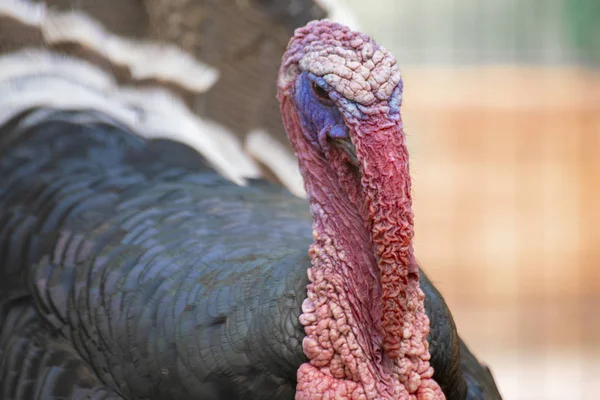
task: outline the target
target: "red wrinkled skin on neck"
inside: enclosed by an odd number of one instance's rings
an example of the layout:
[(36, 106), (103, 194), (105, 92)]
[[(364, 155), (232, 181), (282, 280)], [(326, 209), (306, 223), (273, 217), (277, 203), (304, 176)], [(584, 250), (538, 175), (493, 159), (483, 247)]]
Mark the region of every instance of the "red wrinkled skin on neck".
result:
[(299, 367), (296, 399), (443, 399), (444, 395), (433, 379), (426, 338), (429, 330), (429, 322), (424, 310), (424, 296), (418, 285), (418, 271), (412, 255), (413, 215), (411, 209), (410, 180), (404, 135), (398, 122), (383, 118), (371, 118), (367, 126), (348, 120), (362, 173), (353, 172), (339, 152), (330, 152), (326, 156), (303, 136), (294, 101), (285, 96), (280, 96), (284, 124), (297, 155), (311, 205), (314, 242), (309, 251), (312, 261), (308, 274), (310, 282), (300, 321), (305, 327), (304, 352), (310, 361)]
[(364, 217), (370, 231), (379, 271), (382, 290), (382, 304), (381, 317), (383, 333), (383, 346), (387, 354), (393, 358), (428, 353), (428, 347), (426, 339), (429, 329), (429, 324), (424, 311), (424, 296), (418, 284), (418, 268), (414, 259), (412, 246), (413, 230), (413, 218), (408, 154), (404, 135), (400, 126), (401, 122), (392, 121), (380, 116), (366, 126), (355, 123), (354, 129), (356, 135), (354, 141), (358, 158), (360, 162), (362, 175), (361, 183), (366, 213)]

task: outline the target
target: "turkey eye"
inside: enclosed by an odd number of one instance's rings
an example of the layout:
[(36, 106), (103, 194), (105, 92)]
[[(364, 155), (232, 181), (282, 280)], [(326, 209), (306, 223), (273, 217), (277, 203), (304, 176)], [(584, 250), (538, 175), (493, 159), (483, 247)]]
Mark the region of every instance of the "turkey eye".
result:
[(318, 85), (316, 83), (312, 82), (312, 87), (313, 91), (320, 102), (328, 105), (332, 105), (333, 103), (329, 96), (327, 91)]

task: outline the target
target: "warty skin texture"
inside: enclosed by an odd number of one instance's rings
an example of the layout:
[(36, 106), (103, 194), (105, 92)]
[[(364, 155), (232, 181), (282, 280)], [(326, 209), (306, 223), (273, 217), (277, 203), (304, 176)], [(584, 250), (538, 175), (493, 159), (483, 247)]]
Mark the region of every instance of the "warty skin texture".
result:
[(317, 21), (297, 30), (283, 58), (278, 92), (284, 124), (297, 155), (311, 205), (314, 241), (310, 249), (312, 264), (301, 320), (307, 336), (303, 342), (303, 349), (310, 361), (299, 368), (296, 399), (346, 398), (360, 399), (445, 399), (440, 386), (434, 381), (427, 339), (429, 324), (424, 305), (424, 295), (418, 284), (418, 268), (412, 251), (413, 221), (407, 148), (400, 115), (402, 85), (397, 65), (391, 54), (364, 35), (327, 21)]

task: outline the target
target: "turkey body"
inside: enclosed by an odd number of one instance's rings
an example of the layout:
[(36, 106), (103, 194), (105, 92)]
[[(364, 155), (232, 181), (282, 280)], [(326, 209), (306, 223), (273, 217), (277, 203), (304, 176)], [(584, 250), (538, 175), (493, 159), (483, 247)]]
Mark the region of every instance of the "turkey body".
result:
[[(210, 169), (199, 154), (182, 144), (165, 140), (146, 140), (135, 135), (125, 126), (94, 110), (67, 111), (39, 108), (18, 115), (0, 129), (0, 398), (5, 399), (294, 399), (297, 369), (306, 359), (302, 349), (304, 331), (299, 319), (308, 281), (306, 270), (311, 265), (307, 250), (312, 240), (311, 218), (306, 201), (295, 197), (279, 186), (256, 179), (244, 187), (231, 183)], [(459, 339), (450, 313), (443, 299), (423, 273), (421, 282), (431, 323), (430, 346), (435, 376), (449, 399), (500, 398), (489, 370), (478, 362)]]

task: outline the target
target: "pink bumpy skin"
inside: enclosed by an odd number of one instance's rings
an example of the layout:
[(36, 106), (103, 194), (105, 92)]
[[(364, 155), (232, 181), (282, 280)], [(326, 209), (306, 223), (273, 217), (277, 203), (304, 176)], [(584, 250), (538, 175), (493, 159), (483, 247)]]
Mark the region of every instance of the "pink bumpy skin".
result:
[[(278, 81), (278, 97), (286, 130), (297, 155), (311, 205), (314, 242), (309, 251), (312, 261), (308, 274), (310, 280), (300, 319), (305, 328), (304, 351), (309, 360), (298, 369), (296, 399), (445, 399), (444, 394), (433, 379), (427, 340), (429, 321), (424, 310), (424, 295), (419, 286), (418, 273), (412, 250), (413, 220), (408, 155), (399, 112), (402, 86), (399, 70), (392, 55), (365, 35), (328, 21), (315, 21), (296, 31), (283, 58)], [(312, 91), (301, 92), (304, 80), (311, 79)], [(323, 105), (312, 106), (319, 97)], [(341, 123), (334, 128), (336, 115)], [(310, 132), (316, 126), (320, 132)]]

